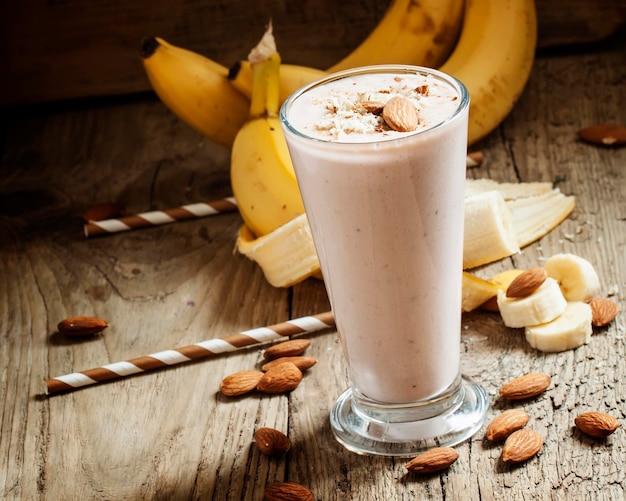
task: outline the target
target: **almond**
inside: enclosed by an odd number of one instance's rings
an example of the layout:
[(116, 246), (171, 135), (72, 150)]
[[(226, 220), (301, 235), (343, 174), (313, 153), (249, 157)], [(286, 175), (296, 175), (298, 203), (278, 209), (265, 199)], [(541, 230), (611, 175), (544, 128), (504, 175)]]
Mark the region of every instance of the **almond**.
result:
[(101, 318), (88, 316), (76, 316), (67, 318), (58, 323), (57, 328), (60, 333), (70, 336), (88, 336), (97, 334), (103, 331), (109, 324)]
[(610, 146), (626, 144), (626, 128), (620, 125), (614, 124), (602, 124), (585, 128), (578, 131), (579, 137), (588, 142), (595, 144)]
[(221, 393), (227, 396), (239, 396), (250, 392), (256, 388), (264, 373), (256, 370), (243, 370), (230, 375), (223, 379), (220, 385), (220, 389)]
[(520, 463), (525, 461), (536, 455), (541, 449), (543, 445), (543, 439), (540, 434), (533, 430), (529, 429), (520, 429), (509, 435), (504, 444), (501, 453), (501, 459), (506, 463)]
[(314, 497), (312, 492), (307, 488), (299, 484), (290, 482), (273, 483), (264, 489), (264, 501), (313, 501)]
[(606, 413), (592, 411), (580, 414), (575, 419), (575, 424), (578, 429), (585, 434), (595, 438), (605, 438), (612, 434), (620, 425), (616, 418)]
[(82, 215), (83, 220), (87, 223), (94, 221), (99, 221), (112, 218), (116, 218), (120, 216), (124, 213), (124, 206), (120, 204), (110, 203), (104, 203), (91, 206)]
[(615, 302), (606, 298), (594, 298), (589, 303), (592, 313), (592, 325), (599, 327), (608, 325), (617, 315), (619, 312), (619, 305)]
[(269, 361), (277, 358), (302, 355), (310, 345), (312, 342), (308, 339), (293, 339), (276, 344), (266, 349), (263, 354), (263, 358)]
[(441, 471), (446, 469), (458, 459), (458, 452), (454, 449), (450, 447), (438, 447), (426, 451), (409, 461), (405, 466), (409, 472), (417, 474), (429, 474)]
[(510, 409), (503, 412), (497, 416), (489, 423), (485, 432), (485, 439), (492, 441), (498, 441), (506, 439), (511, 433), (524, 427), (529, 422), (529, 415), (525, 411), (518, 409)]
[(511, 282), (506, 290), (506, 296), (512, 298), (522, 298), (531, 295), (546, 279), (548, 275), (545, 269), (541, 267), (536, 267), (527, 270), (520, 274)]
[(309, 369), (317, 363), (317, 359), (313, 357), (299, 356), (294, 356), (290, 357), (281, 357), (270, 361), (261, 366), (261, 371), (266, 372), (273, 367), (280, 363), (287, 362), (291, 362), (302, 371)]
[(366, 112), (371, 113), (375, 115), (380, 115), (384, 107), (384, 103), (377, 101), (373, 101), (367, 100), (369, 101), (364, 101), (360, 103), (360, 104)]
[(302, 379), (303, 375), (296, 365), (290, 362), (283, 362), (275, 366), (263, 374), (257, 385), (257, 389), (266, 393), (283, 393), (291, 391), (297, 387)]
[(257, 430), (254, 436), (255, 443), (261, 452), (269, 456), (278, 456), (286, 453), (290, 448), (291, 444), (289, 438), (283, 433), (273, 428), (263, 427)]
[(533, 373), (515, 378), (506, 383), (500, 388), (499, 393), (502, 398), (509, 400), (520, 400), (537, 396), (545, 391), (550, 386), (551, 378), (547, 374), (539, 373)]
[(409, 132), (415, 130), (419, 123), (419, 118), (417, 110), (415, 106), (410, 100), (405, 97), (399, 96), (395, 96), (386, 103), (382, 111), (382, 116), (384, 120), (391, 129), (401, 132)]

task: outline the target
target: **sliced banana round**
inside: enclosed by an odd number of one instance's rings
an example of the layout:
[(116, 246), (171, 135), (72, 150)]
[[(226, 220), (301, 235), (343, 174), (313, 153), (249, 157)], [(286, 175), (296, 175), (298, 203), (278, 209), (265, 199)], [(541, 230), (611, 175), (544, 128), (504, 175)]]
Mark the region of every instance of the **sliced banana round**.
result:
[(567, 301), (590, 301), (599, 291), (600, 287), (600, 283), (598, 275), (594, 267), (590, 262), (583, 258), (573, 254), (564, 253), (554, 255), (545, 262), (544, 267), (549, 277), (554, 278), (559, 284), (563, 294)]
[(497, 303), (499, 311), (505, 325), (512, 328), (519, 328), (546, 323), (553, 320), (565, 311), (567, 303), (556, 280), (548, 277), (533, 293), (525, 297), (519, 298), (510, 298), (506, 296), (506, 292), (502, 290), (498, 291)]
[(589, 304), (578, 301), (576, 302), (568, 302), (564, 312), (551, 322), (540, 325), (526, 327), (525, 332), (526, 339), (531, 346), (538, 350), (546, 352), (558, 352), (576, 348), (589, 342), (593, 331), (591, 320), (592, 320), (592, 312)]
[(302, 214), (268, 234), (255, 239), (251, 230), (245, 225), (241, 227), (236, 244), (237, 250), (260, 266), (268, 282), (275, 287), (289, 287), (313, 275), (319, 275), (320, 267), (306, 215)]

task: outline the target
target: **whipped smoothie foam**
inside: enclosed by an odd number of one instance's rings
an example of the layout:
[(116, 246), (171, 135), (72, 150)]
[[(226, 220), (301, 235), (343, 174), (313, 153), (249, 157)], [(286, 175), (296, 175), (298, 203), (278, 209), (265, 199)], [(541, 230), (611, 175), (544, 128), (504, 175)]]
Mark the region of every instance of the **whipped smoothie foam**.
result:
[[(408, 403), (432, 397), (452, 385), (459, 377), (464, 188), (467, 128), (468, 96), (457, 82), (442, 75), (400, 70), (386, 74), (357, 74), (313, 86), (294, 96), (281, 110), (287, 139), (322, 268), (353, 386), (367, 398), (387, 403)], [(381, 115), (381, 107), (394, 96), (406, 97), (417, 109), (417, 129), (401, 133), (389, 127)]]

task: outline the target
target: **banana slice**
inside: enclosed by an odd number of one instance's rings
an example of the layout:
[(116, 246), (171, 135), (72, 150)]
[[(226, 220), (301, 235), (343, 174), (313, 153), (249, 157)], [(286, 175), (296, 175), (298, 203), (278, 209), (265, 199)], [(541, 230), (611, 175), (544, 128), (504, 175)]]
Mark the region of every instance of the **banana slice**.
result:
[(553, 320), (565, 311), (567, 303), (557, 281), (548, 277), (541, 286), (528, 296), (520, 298), (508, 298), (504, 290), (498, 290), (497, 304), (504, 323), (508, 327), (515, 328), (519, 328), (547, 323)]
[(553, 321), (540, 325), (526, 327), (525, 332), (526, 339), (531, 346), (538, 350), (546, 352), (558, 352), (576, 348), (589, 342), (593, 331), (591, 320), (592, 320), (592, 312), (589, 304), (579, 301), (574, 302), (568, 302), (565, 311)]
[(275, 287), (289, 287), (313, 275), (319, 274), (320, 267), (306, 215), (302, 214), (268, 234), (256, 239), (250, 229), (245, 224), (241, 227), (236, 244), (237, 250), (260, 266), (268, 282)]
[(563, 295), (567, 301), (582, 301), (586, 302), (592, 299), (600, 290), (600, 283), (598, 275), (593, 265), (585, 259), (577, 255), (564, 253), (554, 255), (545, 262), (544, 267), (547, 272), (548, 276), (554, 278), (560, 285)]
[(465, 197), (464, 228), (464, 240), (463, 269), (472, 268), (504, 258), (519, 252), (518, 237), (513, 228), (509, 211), (501, 194), (497, 191), (493, 190)]

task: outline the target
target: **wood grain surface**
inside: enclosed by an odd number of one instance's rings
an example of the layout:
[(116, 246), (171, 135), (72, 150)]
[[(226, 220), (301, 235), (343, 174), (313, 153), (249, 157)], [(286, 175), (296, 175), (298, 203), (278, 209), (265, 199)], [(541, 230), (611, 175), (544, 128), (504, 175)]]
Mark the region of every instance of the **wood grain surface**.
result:
[[(363, 457), (347, 452), (333, 439), (328, 422), (329, 408), (347, 383), (341, 350), (334, 330), (313, 335), (309, 354), (319, 360), (290, 395), (227, 398), (217, 393), (221, 378), (235, 371), (257, 367), (262, 353), (256, 348), (50, 397), (44, 396), (45, 379), (329, 309), (322, 282), (312, 279), (287, 290), (269, 287), (255, 264), (232, 252), (241, 219), (234, 213), (91, 239), (83, 238), (80, 214), (93, 203), (118, 202), (134, 213), (229, 195), (228, 154), (184, 125), (151, 96), (11, 110), (2, 116), (0, 171), (0, 498), (10, 500), (261, 500), (264, 486), (275, 481), (294, 481), (308, 486), (319, 500), (623, 500), (626, 487), (622, 465), (626, 462), (626, 375), (623, 313), (610, 327), (596, 330), (589, 345), (559, 354), (541, 354), (528, 347), (520, 331), (505, 328), (496, 314), (477, 312), (463, 316), (462, 361), (464, 372), (486, 387), (491, 403), (489, 418), (509, 407), (522, 407), (532, 416), (529, 425), (546, 439), (539, 456), (516, 468), (503, 465), (499, 459), (501, 446), (483, 441), (483, 430), (458, 448), (459, 460), (445, 473), (419, 478), (406, 475), (405, 460)], [(597, 147), (577, 141), (577, 129), (599, 123), (626, 123), (626, 40), (623, 33), (605, 45), (544, 53), (536, 62), (528, 87), (509, 118), (477, 147), (485, 153), (485, 163), (467, 175), (505, 181), (556, 181), (563, 192), (577, 196), (576, 212), (557, 229), (516, 256), (478, 270), (484, 276), (516, 266), (530, 268), (556, 252), (572, 252), (592, 260), (601, 278), (602, 290), (626, 308), (626, 148)], [(543, 397), (517, 404), (505, 404), (497, 398), (498, 387), (511, 378), (533, 370), (551, 374), (554, 383)], [(587, 439), (573, 428), (574, 416), (586, 410), (600, 410), (618, 417), (622, 426), (607, 440)], [(58, 321), (73, 315), (97, 315), (111, 324), (100, 336), (72, 341), (55, 333)], [(287, 432), (294, 445), (285, 458), (267, 458), (253, 446), (253, 432), (263, 425)]]

